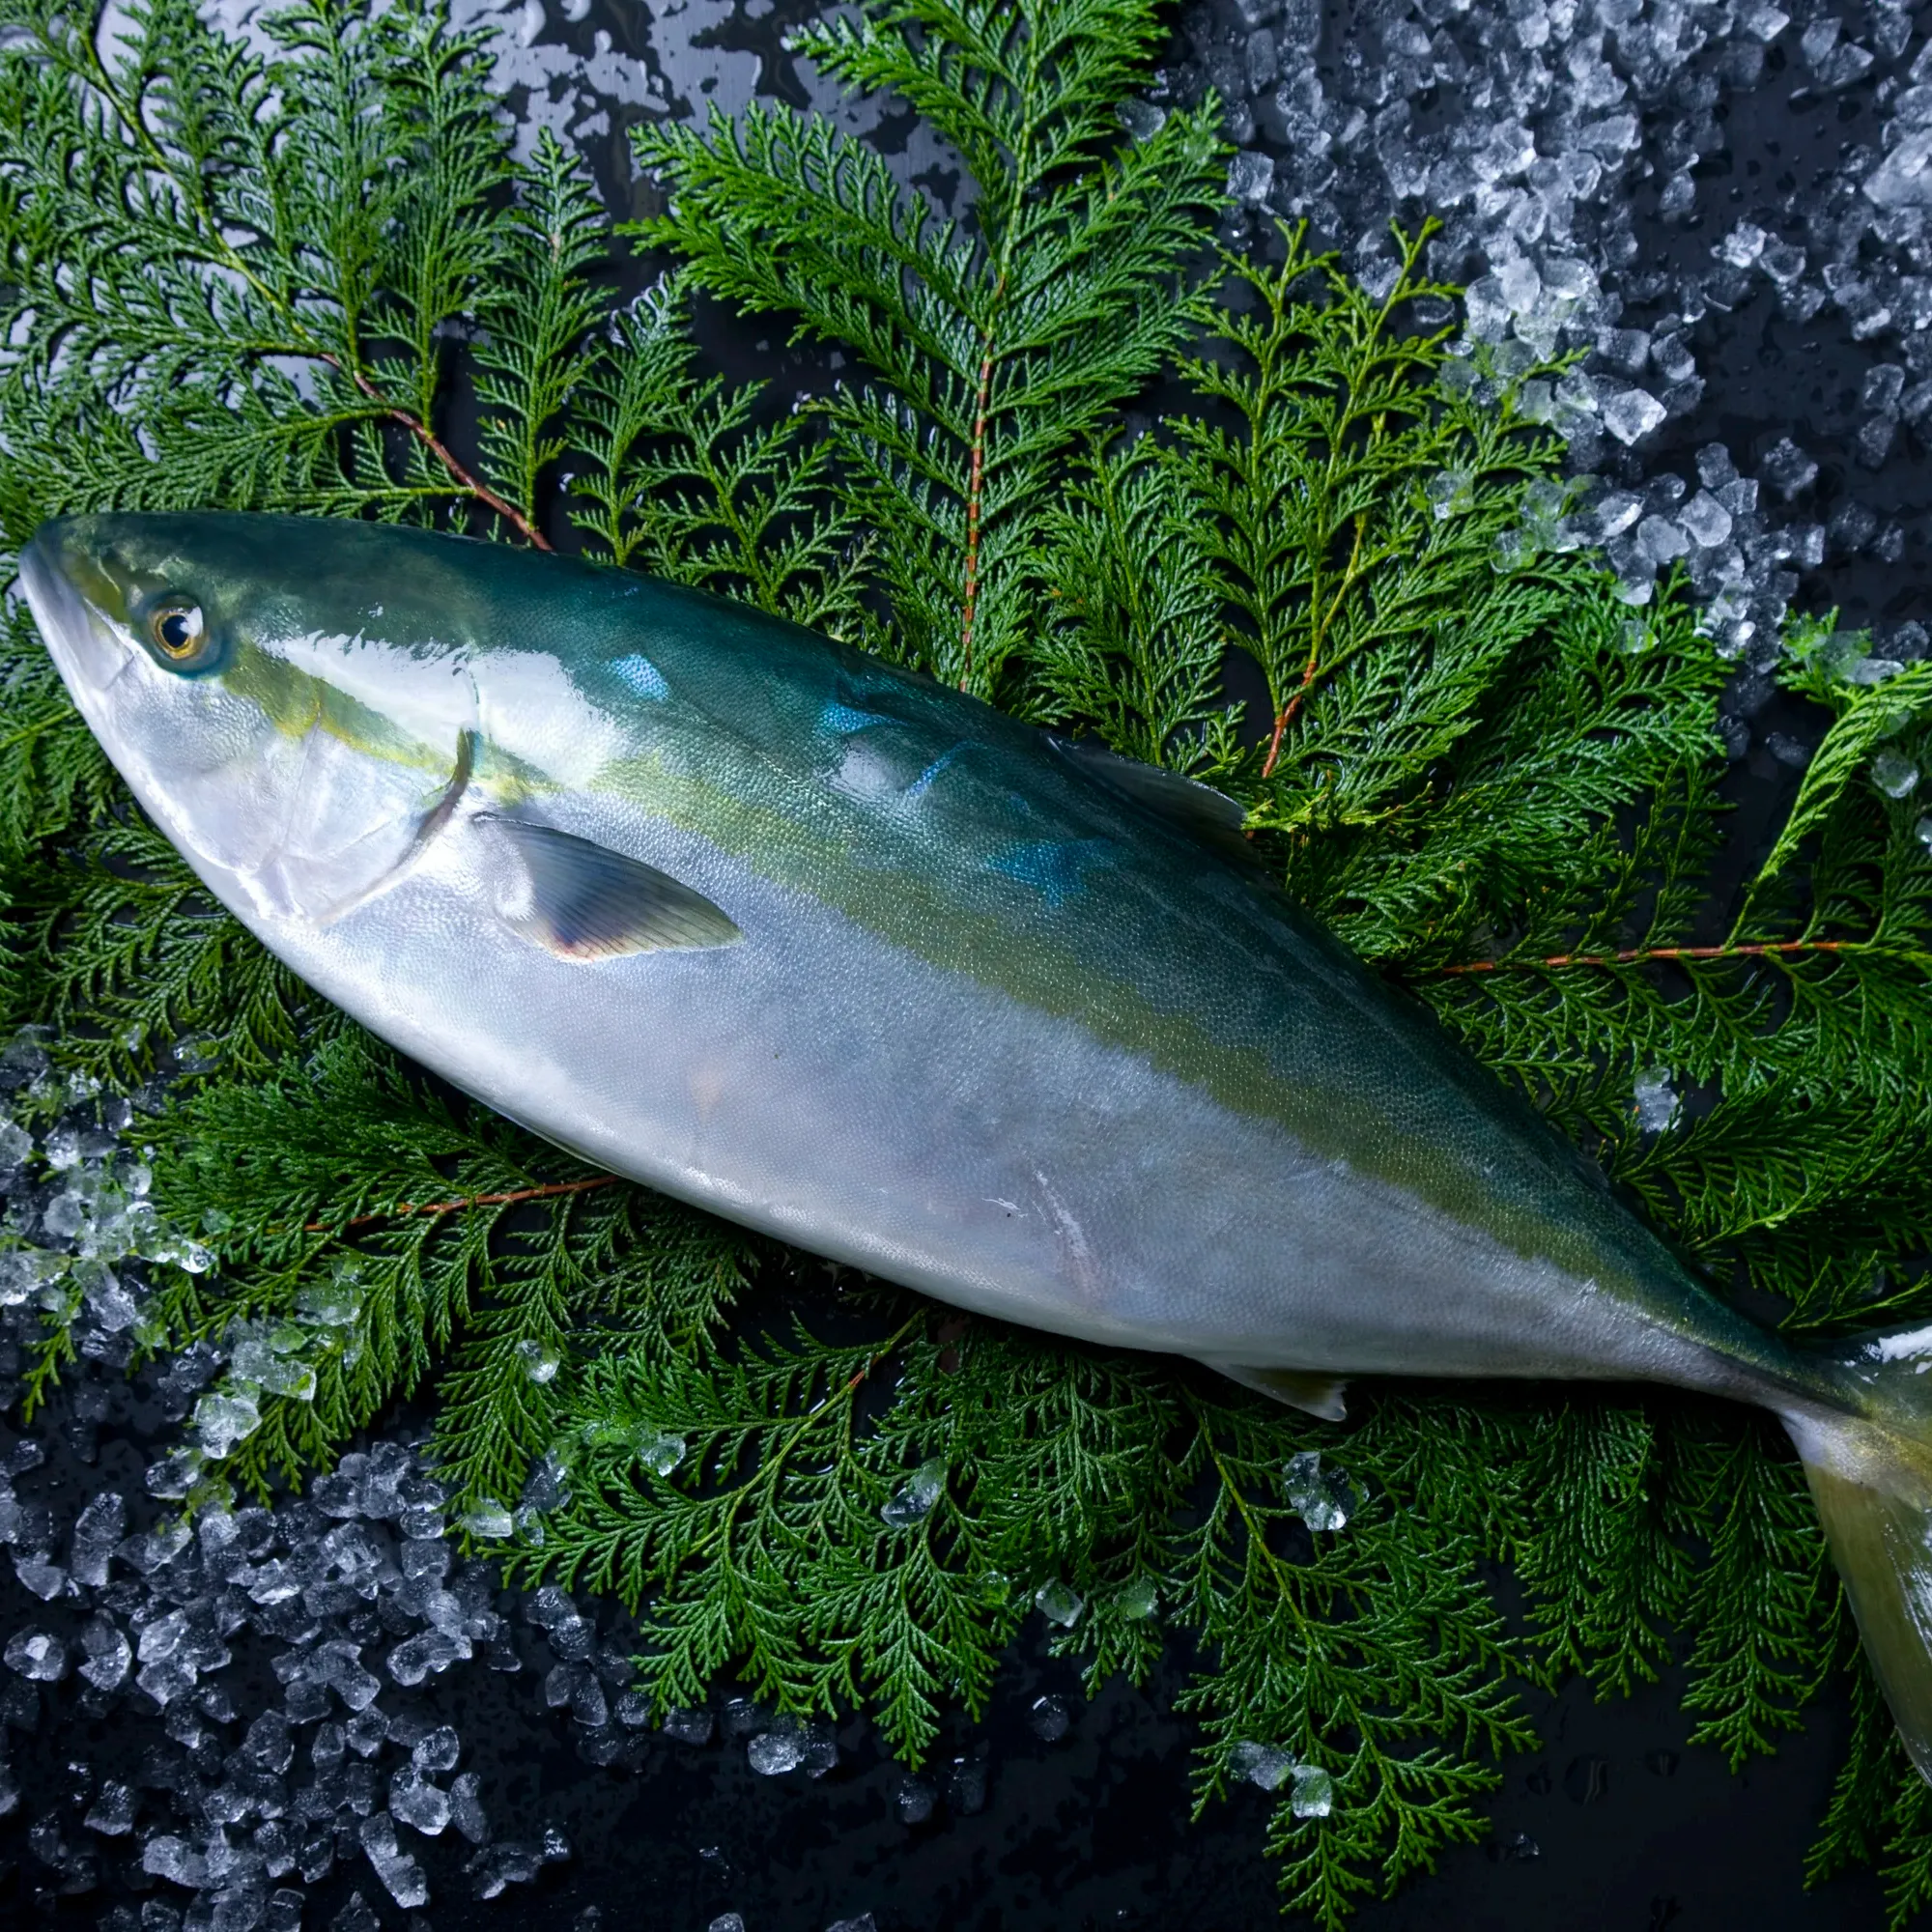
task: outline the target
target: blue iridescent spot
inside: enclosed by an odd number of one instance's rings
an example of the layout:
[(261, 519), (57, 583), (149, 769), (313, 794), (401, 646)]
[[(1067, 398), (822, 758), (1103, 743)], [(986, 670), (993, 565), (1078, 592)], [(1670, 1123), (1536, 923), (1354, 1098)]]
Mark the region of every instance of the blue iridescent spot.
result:
[(820, 729), (838, 735), (850, 735), (889, 721), (877, 715), (833, 699), (827, 702), (820, 714), (818, 724)]
[(1082, 889), (1084, 871), (1113, 863), (1113, 841), (1101, 838), (1069, 841), (1050, 840), (1013, 842), (997, 850), (987, 861), (989, 868), (1039, 892), (1050, 908), (1056, 909)]
[(633, 654), (611, 663), (611, 669), (624, 684), (639, 696), (655, 701), (667, 700), (670, 695), (668, 684), (654, 665), (642, 655)]
[(967, 746), (963, 742), (952, 747), (933, 760), (907, 787), (904, 794), (906, 800), (918, 800), (941, 774)]

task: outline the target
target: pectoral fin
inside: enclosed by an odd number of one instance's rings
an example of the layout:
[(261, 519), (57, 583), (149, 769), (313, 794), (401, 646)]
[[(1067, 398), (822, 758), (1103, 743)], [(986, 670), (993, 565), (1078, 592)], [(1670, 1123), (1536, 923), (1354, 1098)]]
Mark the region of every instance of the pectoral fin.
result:
[(508, 924), (525, 939), (563, 958), (586, 962), (661, 950), (703, 949), (728, 945), (743, 937), (740, 928), (709, 899), (652, 866), (578, 836), (493, 813), (480, 813), (477, 820), (497, 836), (507, 857), (497, 908)]
[(1245, 1387), (1328, 1421), (1340, 1422), (1346, 1415), (1343, 1394), (1347, 1378), (1310, 1371), (1262, 1367), (1212, 1360), (1204, 1364)]

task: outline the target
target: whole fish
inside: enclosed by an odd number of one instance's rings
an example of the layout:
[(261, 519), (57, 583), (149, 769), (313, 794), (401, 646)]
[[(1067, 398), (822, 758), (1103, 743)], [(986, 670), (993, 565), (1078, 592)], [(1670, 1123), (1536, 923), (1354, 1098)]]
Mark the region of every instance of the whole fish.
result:
[(751, 609), (636, 575), (479, 542), (358, 523), (215, 514), (86, 517), (43, 526), (20, 562), (25, 594), (75, 702), (140, 802), (219, 900), (310, 984), (454, 1085), (596, 1164), (961, 1307), (1090, 1341), (1187, 1355), (1324, 1416), (1339, 1416), (1343, 1378), (1373, 1374), (1655, 1380), (1762, 1405), (1796, 1441), (1890, 1708), (1920, 1769), (1932, 1766), (1932, 1329), (1800, 1349), (1728, 1309), (1529, 1107), (1459, 1049), (1426, 1010), (1380, 983), (1248, 862), (1236, 806), (1201, 786), (1049, 735), (970, 698)]

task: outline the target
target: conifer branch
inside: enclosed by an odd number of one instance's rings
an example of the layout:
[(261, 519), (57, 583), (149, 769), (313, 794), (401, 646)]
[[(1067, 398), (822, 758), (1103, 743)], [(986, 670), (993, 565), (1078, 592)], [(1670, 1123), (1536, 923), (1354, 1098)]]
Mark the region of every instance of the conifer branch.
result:
[(313, 1220), (302, 1224), (304, 1233), (342, 1233), (391, 1219), (413, 1216), (435, 1216), (491, 1206), (499, 1206), (586, 1192), (620, 1183), (619, 1177), (605, 1175), (565, 1182), (554, 1182), (497, 1192), (464, 1196), (426, 1204), (400, 1202), (389, 1209), (367, 1213), (343, 1221)]
[(1449, 977), (1531, 968), (1560, 968), (1574, 966), (1612, 967), (1666, 961), (1715, 961), (1804, 956), (1817, 954), (1874, 958), (1932, 970), (1932, 952), (1922, 949), (1890, 947), (1875, 941), (1804, 939), (1770, 942), (1742, 942), (1704, 946), (1659, 946), (1633, 948), (1610, 953), (1559, 953), (1537, 958), (1520, 957), (1472, 961), (1434, 968), (1438, 976)]

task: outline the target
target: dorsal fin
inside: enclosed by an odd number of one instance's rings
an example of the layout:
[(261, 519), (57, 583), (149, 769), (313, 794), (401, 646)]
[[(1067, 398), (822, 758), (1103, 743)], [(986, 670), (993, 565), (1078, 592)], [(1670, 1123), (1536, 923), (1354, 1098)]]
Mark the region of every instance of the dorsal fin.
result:
[(739, 927), (711, 900), (648, 864), (575, 835), (487, 811), (476, 818), (499, 836), (514, 861), (514, 875), (504, 879), (498, 908), (506, 923), (523, 938), (565, 959), (587, 962), (651, 951), (711, 948), (731, 944), (743, 936)]
[(1258, 864), (1242, 831), (1246, 811), (1238, 802), (1214, 788), (1179, 775), (1118, 754), (1093, 738), (1071, 739), (1049, 735), (1055, 748), (1094, 778), (1178, 825), (1225, 857)]
[(1347, 1378), (1321, 1372), (1255, 1366), (1222, 1361), (1206, 1361), (1205, 1365), (1245, 1387), (1328, 1421), (1341, 1422), (1346, 1414), (1343, 1394)]

